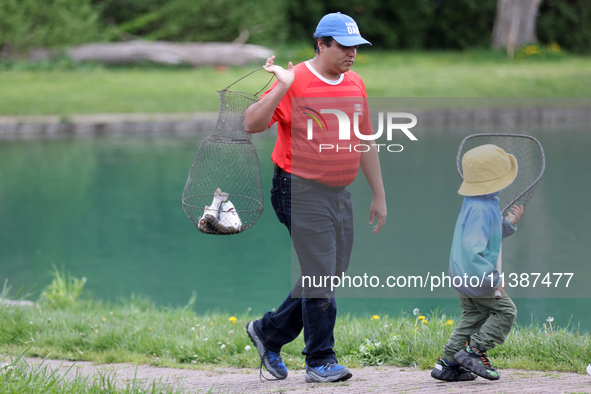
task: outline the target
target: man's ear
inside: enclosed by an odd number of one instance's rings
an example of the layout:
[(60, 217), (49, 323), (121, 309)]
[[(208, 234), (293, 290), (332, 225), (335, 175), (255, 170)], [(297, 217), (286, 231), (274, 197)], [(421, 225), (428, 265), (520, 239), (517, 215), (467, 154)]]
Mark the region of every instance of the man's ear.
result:
[(326, 49), (326, 45), (325, 42), (319, 39), (317, 39), (317, 45), (319, 49), (320, 52), (322, 52)]

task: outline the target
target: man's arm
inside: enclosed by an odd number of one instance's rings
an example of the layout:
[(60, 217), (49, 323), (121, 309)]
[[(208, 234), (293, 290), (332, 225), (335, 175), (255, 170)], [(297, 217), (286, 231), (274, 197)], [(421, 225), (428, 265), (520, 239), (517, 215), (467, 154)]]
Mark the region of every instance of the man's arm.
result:
[(274, 89), (269, 92), (266, 96), (259, 101), (253, 104), (246, 110), (244, 118), (243, 127), (247, 133), (256, 133), (261, 132), (267, 129), (272, 118), (274, 112), (282, 99), (289, 89), (294, 79), (293, 63), (289, 62), (287, 71), (280, 66), (274, 65), (275, 55), (267, 60), (264, 70), (275, 75), (277, 79), (277, 84)]
[(365, 177), (367, 180), (373, 195), (373, 200), (370, 207), (370, 212), (369, 223), (372, 224), (377, 216), (378, 221), (377, 224), (373, 229), (374, 234), (378, 234), (386, 221), (387, 211), (385, 196), (385, 192), (382, 179), (381, 170), (377, 148), (370, 144), (370, 150), (361, 154), (361, 158), (360, 165)]

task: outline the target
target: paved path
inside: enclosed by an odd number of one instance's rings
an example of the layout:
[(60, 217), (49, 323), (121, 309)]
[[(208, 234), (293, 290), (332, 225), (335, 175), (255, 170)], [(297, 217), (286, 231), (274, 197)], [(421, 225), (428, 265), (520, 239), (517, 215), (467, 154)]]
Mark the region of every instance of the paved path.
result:
[[(162, 368), (144, 365), (136, 366), (129, 364), (94, 365), (90, 362), (74, 362), (54, 360), (46, 360), (50, 367), (65, 373), (70, 368), (69, 375), (74, 375), (77, 371), (84, 375), (94, 375), (99, 371), (116, 374), (117, 379), (127, 381), (135, 376), (142, 382), (147, 384), (155, 379), (178, 385), (182, 380), (182, 387), (189, 393), (284, 393), (289, 394), (308, 393), (482, 393), (591, 393), (591, 376), (584, 374), (512, 370), (501, 370), (502, 378), (498, 381), (494, 382), (479, 378), (472, 382), (444, 383), (430, 378), (430, 371), (420, 371), (413, 368), (381, 367), (369, 367), (353, 370), (353, 378), (348, 381), (334, 384), (306, 384), (304, 378), (304, 371), (291, 371), (287, 380), (261, 383), (257, 369), (215, 368), (206, 371), (186, 369)], [(41, 359), (27, 359), (31, 363), (41, 363)]]

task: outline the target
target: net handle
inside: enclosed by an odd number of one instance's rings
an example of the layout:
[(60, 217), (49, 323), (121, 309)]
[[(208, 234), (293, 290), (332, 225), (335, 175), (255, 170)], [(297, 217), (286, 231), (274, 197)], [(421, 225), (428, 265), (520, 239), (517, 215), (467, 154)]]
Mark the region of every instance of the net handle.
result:
[[(260, 70), (264, 69), (265, 65), (256, 69), (245, 75), (229, 85), (224, 89), (222, 90), (227, 91), (232, 86), (256, 72)], [(275, 76), (273, 73), (270, 79), (265, 86), (256, 93), (254, 95), (258, 97), (261, 92), (267, 88), (267, 87), (271, 82)]]
[(473, 134), (466, 137), (461, 142), (456, 158), (456, 168), (462, 182), (464, 179), (461, 169), (461, 162), (463, 147), (468, 140), (475, 137), (508, 137), (527, 138), (534, 141), (539, 147), (541, 155), (542, 166), (539, 174), (535, 181), (508, 204), (502, 211), (503, 213), (511, 206), (530, 190), (538, 184), (544, 174), (546, 165), (545, 154), (541, 144), (537, 139), (531, 136), (522, 134), (496, 133), (483, 133), (479, 134)]

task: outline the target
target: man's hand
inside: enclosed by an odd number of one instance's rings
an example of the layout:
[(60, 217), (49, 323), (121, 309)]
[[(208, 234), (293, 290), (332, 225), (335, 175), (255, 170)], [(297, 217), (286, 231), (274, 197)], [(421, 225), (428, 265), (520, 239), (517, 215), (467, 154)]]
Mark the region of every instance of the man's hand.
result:
[(376, 216), (378, 220), (377, 224), (373, 229), (373, 233), (377, 235), (385, 223), (387, 214), (385, 191), (382, 180), (378, 152), (374, 145), (371, 145), (369, 151), (361, 153), (360, 164), (361, 168), (371, 190), (373, 195), (373, 200), (370, 207), (369, 225), (373, 224)]
[(376, 216), (378, 220), (377, 225), (373, 229), (373, 233), (377, 235), (385, 223), (387, 215), (387, 211), (385, 199), (374, 199), (370, 207), (370, 212), (369, 223), (370, 225), (374, 223)]
[(272, 119), (273, 114), (280, 102), (287, 92), (295, 78), (294, 67), (290, 61), (288, 65), (288, 71), (280, 66), (274, 65), (275, 56), (272, 57), (267, 59), (264, 70), (275, 75), (278, 83), (267, 95), (260, 100), (252, 104), (245, 112), (243, 126), (245, 132), (250, 133), (256, 133), (261, 132), (267, 129)]
[(512, 209), (511, 207), (511, 212), (508, 213), (507, 220), (514, 226), (520, 219), (524, 212), (523, 204), (518, 207), (519, 206), (513, 205)]
[(293, 71), (294, 67), (291, 61), (288, 64), (288, 69), (286, 70), (280, 66), (274, 64), (275, 57), (274, 55), (270, 58), (268, 58), (264, 67), (264, 70), (270, 73), (273, 73), (277, 79), (278, 83), (283, 83), (289, 86), (294, 80), (295, 75)]

